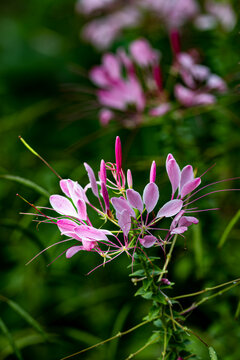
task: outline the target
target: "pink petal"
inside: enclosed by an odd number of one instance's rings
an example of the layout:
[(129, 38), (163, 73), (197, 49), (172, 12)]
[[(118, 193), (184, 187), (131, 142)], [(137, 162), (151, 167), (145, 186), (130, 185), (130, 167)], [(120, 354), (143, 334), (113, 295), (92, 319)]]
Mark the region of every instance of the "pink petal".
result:
[(127, 192), (127, 199), (131, 206), (136, 209), (141, 213), (143, 212), (143, 203), (140, 194), (136, 191), (132, 189), (127, 189), (126, 194)]
[(75, 227), (78, 225), (73, 221), (66, 219), (61, 219), (57, 221), (57, 225), (59, 229), (62, 232), (60, 233), (65, 235), (66, 233), (73, 232)]
[(78, 236), (81, 237), (93, 240), (95, 241), (102, 240), (108, 241), (108, 240), (104, 232), (96, 228), (85, 225), (80, 225), (75, 228), (75, 231)]
[(176, 161), (170, 153), (167, 158), (166, 164), (166, 168), (168, 176), (172, 186), (172, 194), (173, 196), (176, 190), (179, 186), (181, 173), (180, 169)]
[(84, 163), (85, 168), (88, 174), (89, 179), (91, 186), (91, 187), (93, 194), (97, 197), (99, 197), (98, 191), (98, 187), (94, 173), (91, 167), (86, 163)]
[(144, 238), (140, 239), (139, 240), (142, 246), (146, 247), (144, 248), (149, 248), (153, 246), (157, 240), (157, 238), (151, 235), (146, 235)]
[(103, 160), (101, 160), (100, 169), (99, 176), (100, 180), (106, 184), (107, 179), (107, 175), (105, 161)]
[(50, 197), (50, 202), (54, 210), (60, 214), (63, 215), (76, 217), (77, 219), (78, 215), (74, 207), (70, 201), (66, 198), (64, 196), (58, 195), (53, 195), (51, 196)]
[(183, 198), (190, 193), (199, 186), (201, 182), (201, 178), (195, 178), (195, 179), (189, 182), (184, 185), (181, 191), (181, 198)]
[(159, 211), (157, 215), (157, 218), (162, 217), (170, 217), (175, 215), (181, 210), (183, 205), (183, 201), (182, 200), (174, 199), (176, 200), (171, 200), (164, 205)]
[(67, 250), (66, 254), (66, 258), (70, 258), (76, 254), (78, 252), (84, 249), (83, 248), (82, 246), (73, 246)]
[(174, 218), (171, 224), (170, 229), (171, 230), (172, 230), (177, 227), (180, 217), (181, 218), (185, 211), (183, 210), (181, 210)]
[(199, 222), (199, 220), (197, 218), (189, 216), (184, 216), (180, 219), (179, 224), (179, 226), (185, 226), (187, 227), (193, 224), (198, 224)]
[(111, 80), (115, 80), (115, 81), (121, 78), (121, 71), (119, 62), (118, 58), (114, 55), (110, 53), (108, 53), (103, 56), (103, 65)]
[(99, 66), (95, 66), (90, 72), (90, 78), (92, 81), (92, 82), (101, 87), (106, 87), (111, 85), (111, 82), (108, 77), (103, 67)]
[(106, 108), (104, 108), (100, 110), (99, 115), (99, 119), (102, 126), (107, 126), (112, 118), (114, 117), (114, 113), (110, 110)]
[(126, 210), (128, 213), (130, 217), (134, 217), (135, 218), (136, 216), (134, 211), (130, 206), (126, 199), (122, 198), (113, 197), (111, 200), (112, 204), (116, 211), (120, 213), (124, 210)]
[(165, 114), (170, 111), (171, 107), (172, 106), (168, 103), (164, 103), (160, 105), (149, 110), (149, 115), (155, 117), (159, 116), (163, 116)]
[(191, 165), (188, 165), (186, 166), (182, 169), (180, 182), (180, 186), (179, 189), (181, 193), (181, 190), (185, 184), (193, 180), (194, 178), (193, 169)]
[(127, 236), (131, 228), (131, 218), (128, 211), (127, 210), (123, 210), (121, 213), (117, 213), (118, 221), (118, 223), (122, 230), (124, 235)]
[(153, 64), (159, 60), (159, 53), (151, 47), (148, 41), (144, 39), (138, 39), (131, 43), (130, 48), (130, 53), (136, 63), (140, 66), (141, 66), (145, 67)]
[(215, 103), (216, 101), (216, 97), (214, 95), (206, 93), (202, 93), (200, 94), (196, 94), (194, 101), (194, 105), (210, 105)]
[(96, 242), (95, 241), (91, 241), (83, 239), (82, 242), (82, 246), (83, 244), (82, 248), (87, 251), (91, 251), (96, 245)]
[(150, 213), (155, 207), (158, 201), (159, 197), (159, 192), (158, 187), (154, 182), (150, 182), (152, 183), (147, 184), (144, 190), (143, 195), (143, 200), (146, 207), (147, 212)]
[(106, 185), (104, 182), (101, 182), (101, 191), (105, 205), (106, 211), (110, 209), (110, 206), (109, 197)]
[(195, 92), (185, 87), (180, 84), (176, 84), (174, 88), (174, 92), (175, 96), (180, 103), (186, 107), (190, 107), (194, 105), (195, 98), (196, 96)]
[(208, 79), (207, 83), (207, 87), (211, 90), (216, 90), (220, 92), (225, 92), (227, 90), (227, 86), (225, 82), (222, 78), (215, 74), (212, 74)]
[(71, 197), (69, 192), (68, 185), (69, 180), (72, 181), (69, 179), (62, 179), (64, 180), (60, 180), (60, 185), (61, 189), (66, 196)]
[(181, 234), (187, 231), (189, 229), (186, 227), (179, 227), (175, 228), (175, 229), (171, 231), (171, 235), (176, 234)]
[(87, 213), (86, 204), (83, 200), (79, 199), (77, 202), (77, 207), (79, 218), (79, 219), (84, 220), (86, 221), (87, 219)]

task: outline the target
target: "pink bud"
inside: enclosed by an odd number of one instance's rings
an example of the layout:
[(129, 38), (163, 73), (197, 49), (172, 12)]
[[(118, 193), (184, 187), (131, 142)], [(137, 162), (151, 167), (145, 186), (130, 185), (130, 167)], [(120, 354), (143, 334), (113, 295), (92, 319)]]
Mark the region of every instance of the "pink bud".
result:
[(163, 89), (163, 84), (162, 73), (161, 69), (159, 65), (153, 67), (153, 77), (157, 86), (160, 91), (164, 90)]
[(156, 165), (155, 161), (153, 161), (151, 166), (150, 175), (150, 183), (153, 182), (155, 182), (156, 178)]
[(106, 166), (104, 160), (101, 160), (100, 171), (99, 176), (101, 181), (105, 183), (106, 185), (107, 175), (106, 170)]
[(131, 171), (129, 168), (127, 171), (127, 178), (128, 188), (132, 189), (131, 188), (133, 187), (133, 183)]
[(122, 166), (122, 151), (120, 137), (118, 136), (116, 137), (115, 146), (115, 154), (117, 170), (118, 174), (121, 170)]
[(101, 182), (101, 190), (103, 198), (105, 204), (106, 212), (107, 214), (107, 212), (110, 208), (109, 196), (108, 193), (106, 185), (104, 182)]
[[(172, 283), (166, 278), (162, 278), (161, 281), (164, 285), (169, 285)], [(179, 359), (181, 359), (180, 357)]]
[(173, 53), (175, 56), (179, 54), (181, 50), (180, 44), (180, 40), (179, 31), (176, 29), (172, 29), (170, 33), (170, 38), (171, 46)]

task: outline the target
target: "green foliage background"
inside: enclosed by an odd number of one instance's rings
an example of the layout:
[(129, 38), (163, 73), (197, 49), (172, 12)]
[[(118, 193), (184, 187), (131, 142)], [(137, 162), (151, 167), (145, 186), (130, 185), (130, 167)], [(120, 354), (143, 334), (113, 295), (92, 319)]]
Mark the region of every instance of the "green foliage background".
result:
[[(124, 256), (86, 277), (86, 273), (99, 263), (99, 258), (93, 254), (78, 254), (69, 261), (62, 257), (48, 267), (47, 265), (66, 248), (60, 246), (51, 249), (28, 266), (24, 264), (45, 247), (60, 239), (59, 231), (46, 224), (37, 228), (31, 217), (18, 214), (30, 210), (28, 205), (15, 196), (18, 192), (32, 203), (44, 206), (48, 205), (48, 194), (60, 193), (57, 177), (25, 148), (18, 139), (19, 134), (64, 177), (69, 177), (86, 185), (87, 179), (82, 163), (86, 160), (94, 169), (98, 169), (100, 160), (113, 161), (114, 138), (120, 134), (123, 144), (125, 170), (130, 167), (133, 171), (135, 188), (141, 191), (148, 178), (151, 161), (155, 159), (158, 165), (157, 182), (160, 187), (162, 199), (167, 199), (170, 190), (164, 167), (164, 160), (168, 152), (172, 152), (182, 167), (191, 162), (200, 174), (213, 164), (218, 164), (205, 176), (206, 182), (239, 176), (240, 145), (239, 90), (239, 39), (238, 26), (232, 33), (224, 33), (219, 28), (205, 33), (200, 33), (193, 29), (187, 29), (182, 42), (184, 50), (193, 47), (201, 50), (203, 61), (214, 72), (224, 77), (229, 85), (229, 94), (223, 98), (213, 107), (175, 112), (171, 117), (159, 119), (135, 130), (120, 129), (116, 123), (105, 129), (99, 127), (91, 85), (86, 77), (91, 65), (99, 63), (101, 55), (78, 37), (82, 22), (74, 12), (74, 0), (33, 0), (27, 1), (10, 0), (0, 4), (0, 92), (1, 98), (0, 121), (0, 210), (1, 248), (0, 259), (0, 359), (59, 359), (106, 338), (141, 321), (149, 309), (142, 299), (133, 297), (135, 289), (128, 276), (129, 259)], [(239, 237), (240, 232), (238, 219), (220, 249), (218, 244), (228, 224), (239, 210), (239, 194), (235, 192), (223, 192), (201, 201), (201, 207), (221, 207), (219, 212), (199, 214), (200, 224), (187, 233), (185, 244), (180, 238), (171, 264), (169, 278), (176, 283), (175, 294), (191, 292), (239, 277), (240, 249)], [(216, 349), (220, 360), (240, 360), (240, 326), (238, 317), (240, 289), (236, 289), (206, 303), (190, 315), (187, 324)], [(151, 333), (151, 327), (147, 326), (123, 338), (78, 357), (86, 360), (103, 359), (122, 359), (142, 346)], [(163, 70), (166, 75), (171, 58), (170, 46), (165, 35), (146, 24), (144, 28), (126, 31), (113, 48), (119, 45), (127, 46), (130, 41), (140, 36), (146, 36), (163, 54)], [(191, 336), (193, 352), (199, 354), (202, 359), (209, 359), (208, 352), (200, 342)], [(154, 345), (138, 355), (138, 359), (155, 359), (159, 354), (159, 347)], [(239, 187), (239, 181), (231, 182), (217, 186), (217, 189)], [(37, 187), (19, 178), (31, 180)], [(184, 301), (183, 306), (191, 305), (190, 301)], [(232, 4), (237, 8), (237, 0)]]

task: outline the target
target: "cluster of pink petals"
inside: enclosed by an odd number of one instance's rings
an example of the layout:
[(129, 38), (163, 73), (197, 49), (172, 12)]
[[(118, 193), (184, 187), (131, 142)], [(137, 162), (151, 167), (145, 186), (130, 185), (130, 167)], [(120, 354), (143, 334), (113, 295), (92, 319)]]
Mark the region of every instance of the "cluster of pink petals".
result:
[[(64, 195), (51, 195), (50, 202), (52, 209), (58, 214), (57, 218), (46, 216), (45, 223), (50, 221), (56, 225), (65, 239), (50, 246), (74, 240), (75, 244), (67, 248), (63, 253), (68, 259), (80, 251), (96, 252), (104, 259), (103, 263), (111, 261), (124, 252), (133, 258), (136, 249), (141, 249), (161, 246), (171, 241), (173, 236), (181, 235), (187, 231), (190, 225), (198, 223), (198, 219), (190, 215), (194, 212), (198, 212), (197, 208), (188, 209), (188, 205), (200, 198), (189, 201), (200, 189), (196, 190), (201, 183), (201, 177), (195, 177), (191, 164), (181, 169), (171, 153), (166, 158), (166, 169), (172, 190), (168, 201), (163, 203), (160, 198), (160, 192), (156, 182), (157, 178), (155, 161), (153, 161), (150, 171), (149, 180), (144, 189), (142, 194), (133, 189), (133, 183), (132, 172), (128, 170), (126, 176), (122, 168), (122, 152), (120, 138), (117, 136), (115, 146), (115, 163), (106, 163), (102, 159), (97, 179), (92, 168), (88, 164), (84, 164), (90, 182), (84, 188), (75, 181), (68, 179), (60, 180), (60, 186)], [(97, 228), (93, 225), (98, 216), (104, 221), (103, 227)], [(89, 208), (95, 211), (95, 216), (91, 222), (88, 212)], [(160, 221), (164, 221), (164, 228), (157, 227)], [(104, 227), (111, 225), (111, 231)], [(91, 191), (87, 196), (89, 189)]]
[[(233, 29), (236, 23), (236, 16), (230, 4), (226, 2), (219, 2), (211, 0), (206, 0), (203, 5), (196, 0), (133, 0), (130, 2), (125, 2), (118, 0), (78, 0), (76, 7), (77, 12), (84, 14), (86, 16), (95, 15), (99, 16), (86, 24), (83, 30), (83, 37), (101, 50), (107, 49), (122, 32), (126, 28), (136, 27), (143, 22), (146, 14), (152, 15), (170, 32), (173, 28), (178, 29), (188, 22), (193, 21), (195, 26), (201, 30), (207, 30), (216, 27), (219, 22), (224, 30), (229, 31)], [(205, 8), (202, 13), (202, 7)]]
[[(101, 65), (93, 67), (90, 73), (90, 77), (93, 83), (99, 87), (97, 94), (99, 102), (103, 107), (100, 112), (100, 121), (102, 125), (107, 125), (111, 119), (122, 115), (126, 118), (129, 111), (132, 118), (132, 126), (142, 119), (141, 115), (146, 108), (148, 93), (155, 93), (158, 98), (162, 90), (161, 70), (159, 64), (160, 53), (152, 48), (148, 41), (144, 39), (138, 39), (130, 44), (129, 49), (129, 56), (123, 49), (119, 49), (116, 54), (108, 53), (103, 56)], [(162, 116), (170, 110), (170, 104), (157, 100), (157, 106), (147, 109), (150, 116)], [(137, 68), (141, 71), (141, 76), (138, 75)], [(118, 113), (113, 112), (118, 110)], [(124, 119), (125, 122), (129, 119)]]
[(216, 102), (216, 97), (212, 94), (213, 92), (220, 93), (224, 93), (227, 89), (226, 83), (222, 78), (215, 74), (212, 74), (209, 68), (203, 65), (197, 63), (192, 55), (187, 53), (179, 53), (177, 56), (177, 62), (176, 66), (184, 85), (180, 84), (176, 84), (174, 90), (175, 96), (177, 99), (183, 106), (188, 107), (203, 105), (207, 105), (212, 104)]

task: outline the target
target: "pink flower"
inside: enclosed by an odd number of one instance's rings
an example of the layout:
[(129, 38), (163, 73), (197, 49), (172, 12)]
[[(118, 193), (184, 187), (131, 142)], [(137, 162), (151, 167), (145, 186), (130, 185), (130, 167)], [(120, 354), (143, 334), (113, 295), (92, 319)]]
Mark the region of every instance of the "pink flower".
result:
[(140, 66), (145, 67), (153, 65), (158, 62), (159, 62), (159, 58), (160, 54), (155, 49), (154, 51), (147, 40), (142, 38), (143, 39), (134, 40), (136, 41), (132, 42), (129, 48), (130, 52), (131, 55), (136, 64)]

